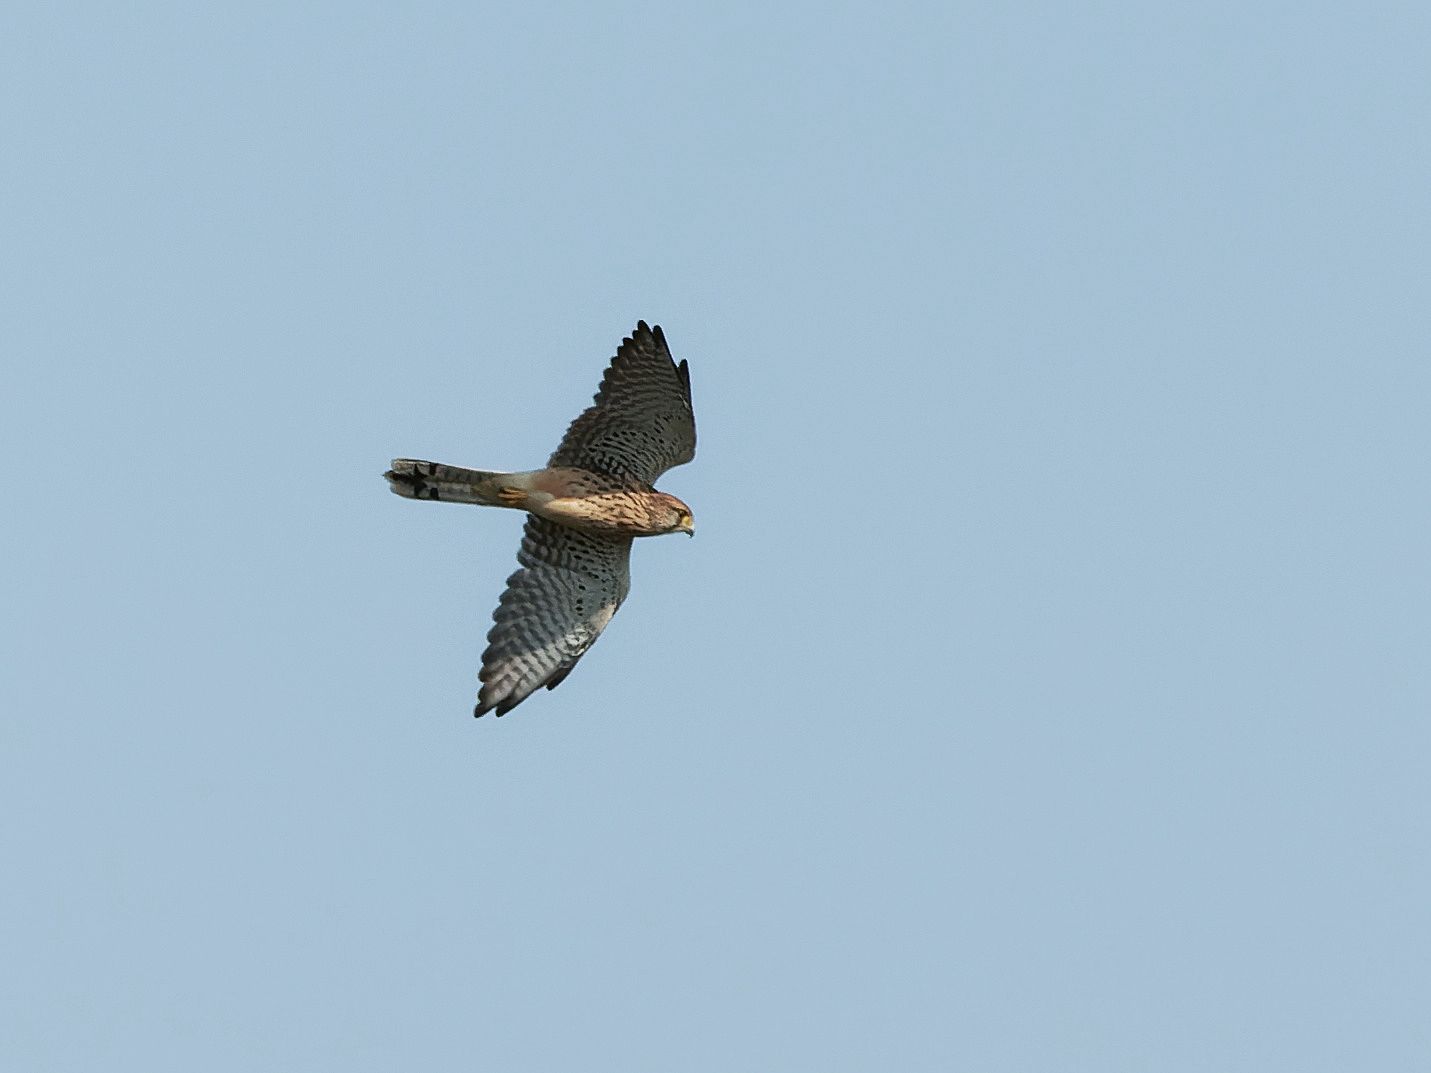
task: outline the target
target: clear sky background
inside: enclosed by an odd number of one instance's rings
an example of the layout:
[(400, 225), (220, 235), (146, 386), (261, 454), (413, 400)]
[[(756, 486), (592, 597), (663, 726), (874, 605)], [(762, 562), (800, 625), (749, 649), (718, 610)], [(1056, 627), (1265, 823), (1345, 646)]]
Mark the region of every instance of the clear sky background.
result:
[[(1425, 4), (437, 4), (341, 4), (83, 6), (9, 13), (0, 43), (0, 335), (6, 480), (0, 764), (0, 1065), (13, 1070), (1167, 1071), (1423, 1071), (1431, 1065), (1431, 569), (1431, 359), (1431, 17)], [(502, 469), (541, 465), (638, 317), (660, 324), (692, 373), (701, 450), (661, 484), (694, 506), (699, 536), (639, 543), (631, 599), (572, 677), (500, 720), (470, 718), (483, 639), (519, 539), (519, 515), (398, 500), (379, 475), (396, 454)]]

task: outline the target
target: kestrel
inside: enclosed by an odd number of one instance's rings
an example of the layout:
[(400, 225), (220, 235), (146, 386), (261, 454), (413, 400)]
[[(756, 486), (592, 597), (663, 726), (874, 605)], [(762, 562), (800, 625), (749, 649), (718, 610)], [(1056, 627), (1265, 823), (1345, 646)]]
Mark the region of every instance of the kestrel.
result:
[(506, 507), (529, 512), (517, 558), (521, 568), (510, 576), (493, 617), (479, 677), (482, 683), (474, 715), (505, 714), (542, 686), (552, 690), (564, 680), (611, 619), (629, 592), (629, 557), (633, 538), (679, 532), (694, 535), (692, 512), (679, 498), (655, 490), (652, 483), (667, 470), (693, 460), (696, 440), (687, 361), (674, 362), (660, 327), (649, 328), (643, 320), (621, 345), (605, 373), (592, 405), (574, 420), (544, 469), (513, 473), (481, 471), (410, 459), (395, 459), (385, 476), (395, 494), (414, 499)]

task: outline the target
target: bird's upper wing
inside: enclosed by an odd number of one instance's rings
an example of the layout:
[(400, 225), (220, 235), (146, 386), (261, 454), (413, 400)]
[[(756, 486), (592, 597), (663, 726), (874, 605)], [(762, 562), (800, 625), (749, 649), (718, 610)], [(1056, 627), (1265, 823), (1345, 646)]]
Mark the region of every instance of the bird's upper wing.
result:
[(696, 439), (687, 362), (674, 362), (660, 327), (649, 328), (643, 320), (619, 348), (605, 373), (593, 405), (574, 420), (547, 465), (582, 468), (651, 485), (666, 470), (694, 459)]
[(495, 710), (500, 717), (542, 686), (555, 689), (599, 635), (628, 593), (630, 538), (612, 539), (581, 532), (529, 515), (517, 559), (523, 568), (511, 575), (495, 613), (479, 676), (482, 682), (476, 716)]

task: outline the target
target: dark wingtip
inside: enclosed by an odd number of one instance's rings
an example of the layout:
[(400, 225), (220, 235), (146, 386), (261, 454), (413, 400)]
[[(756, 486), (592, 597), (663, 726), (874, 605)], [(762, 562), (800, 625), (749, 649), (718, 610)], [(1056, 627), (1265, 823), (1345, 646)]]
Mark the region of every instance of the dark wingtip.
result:
[(633, 341), (638, 337), (644, 335), (650, 335), (660, 347), (668, 349), (661, 325), (649, 325), (645, 320), (639, 320), (632, 337)]
[(489, 712), (494, 712), (495, 716), (499, 718), (508, 712), (514, 705), (510, 696), (498, 699), (480, 699), (474, 710), (474, 717), (479, 718)]

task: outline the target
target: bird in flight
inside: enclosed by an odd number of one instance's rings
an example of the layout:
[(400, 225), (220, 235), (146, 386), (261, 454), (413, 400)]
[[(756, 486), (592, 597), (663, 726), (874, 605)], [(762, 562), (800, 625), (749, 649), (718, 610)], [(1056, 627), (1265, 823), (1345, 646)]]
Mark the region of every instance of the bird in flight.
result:
[(405, 498), (512, 508), (529, 513), (517, 558), (521, 568), (510, 576), (495, 612), (479, 676), (482, 684), (474, 714), (505, 714), (542, 686), (552, 690), (564, 680), (611, 619), (629, 592), (629, 559), (633, 538), (679, 532), (695, 535), (692, 512), (680, 499), (654, 489), (653, 484), (666, 470), (693, 460), (696, 440), (687, 361), (674, 362), (661, 329), (641, 322), (620, 346), (606, 371), (592, 405), (574, 420), (544, 469), (510, 473), (465, 469), (422, 460), (394, 459), (385, 475), (391, 491)]

